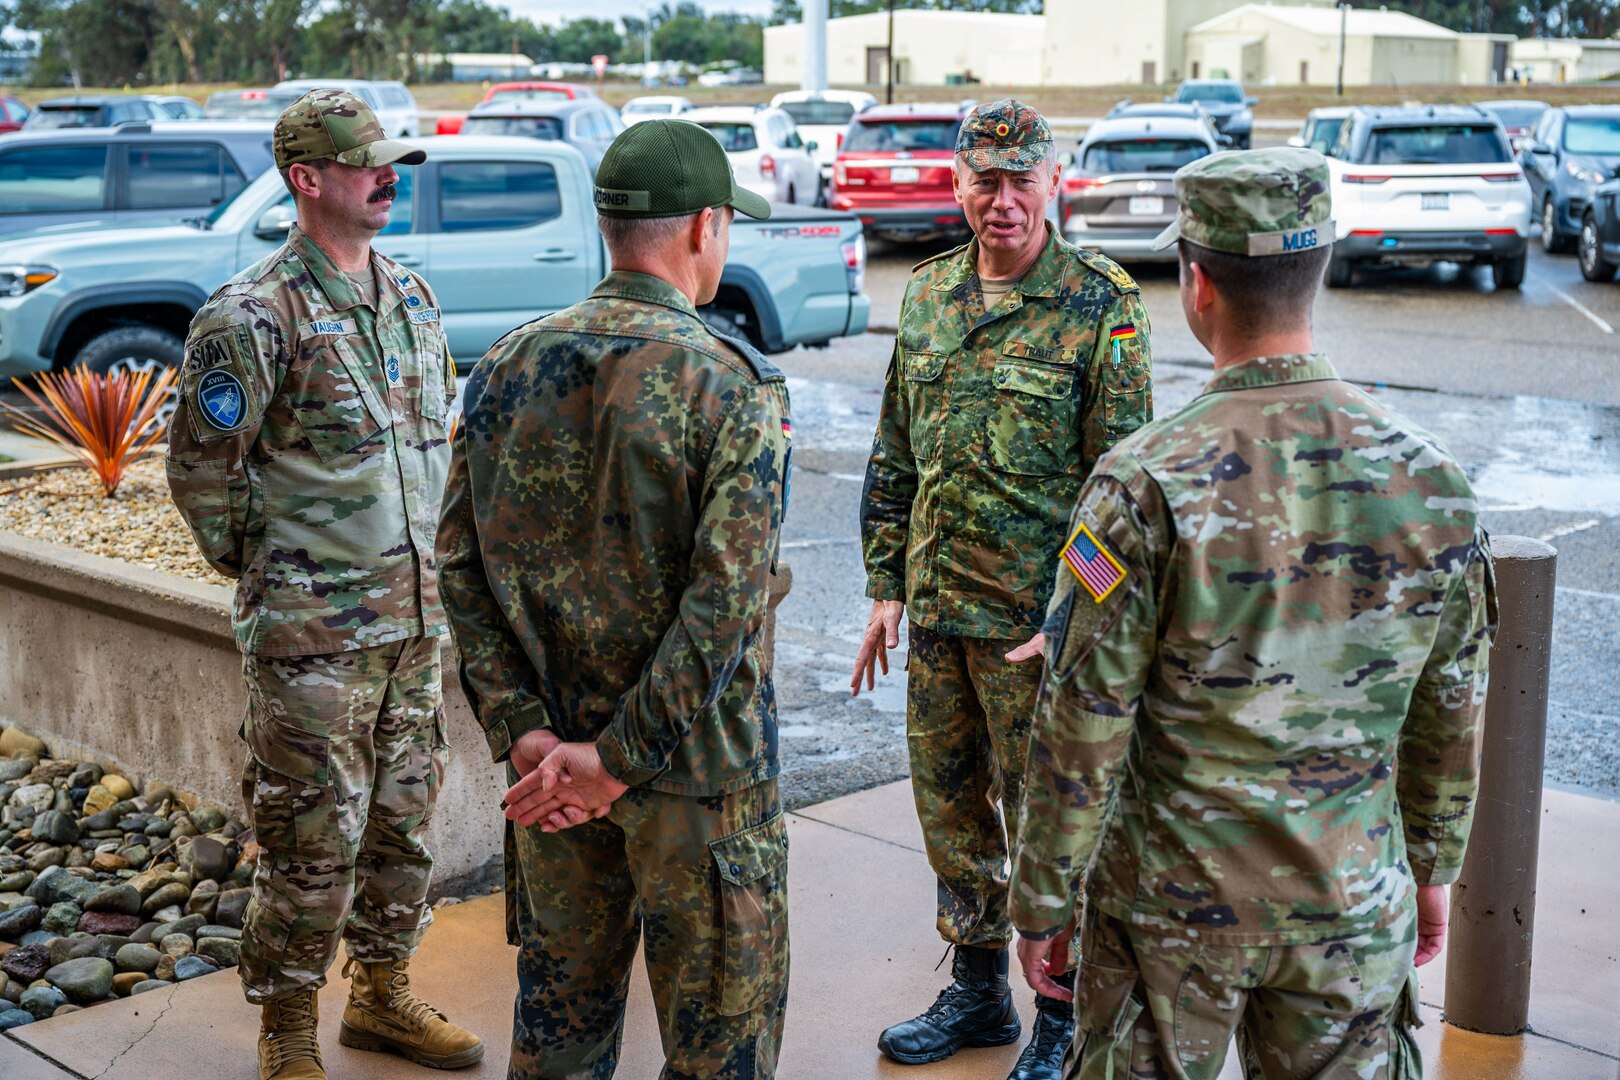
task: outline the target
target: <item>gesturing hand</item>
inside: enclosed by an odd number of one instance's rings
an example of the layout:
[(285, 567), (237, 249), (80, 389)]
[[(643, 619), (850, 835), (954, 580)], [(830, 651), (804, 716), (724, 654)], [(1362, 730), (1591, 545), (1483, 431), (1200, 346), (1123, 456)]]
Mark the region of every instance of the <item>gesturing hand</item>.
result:
[(505, 796), (505, 816), (519, 825), (528, 826), (538, 824), (544, 832), (554, 832), (607, 814), (613, 804), (628, 788), (606, 772), (595, 743), (558, 743), (544, 759), (509, 789)]
[(899, 601), (878, 600), (874, 603), (857, 657), (851, 683), (852, 697), (859, 694), (864, 673), (867, 690), (872, 690), (875, 685), (875, 670), (879, 664), (885, 676), (889, 673), (887, 650), (899, 647), (898, 631), (905, 604)]
[(1025, 643), (1004, 654), (1004, 658), (1010, 663), (1021, 663), (1034, 657), (1044, 657), (1046, 642), (1044, 631), (1037, 634)]
[(1068, 965), (1069, 948), (1073, 930), (1072, 926), (1051, 939), (1033, 940), (1020, 936), (1017, 943), (1017, 954), (1027, 982), (1039, 994), (1063, 1001), (1073, 1000), (1072, 991), (1054, 982), (1051, 976), (1062, 973)]

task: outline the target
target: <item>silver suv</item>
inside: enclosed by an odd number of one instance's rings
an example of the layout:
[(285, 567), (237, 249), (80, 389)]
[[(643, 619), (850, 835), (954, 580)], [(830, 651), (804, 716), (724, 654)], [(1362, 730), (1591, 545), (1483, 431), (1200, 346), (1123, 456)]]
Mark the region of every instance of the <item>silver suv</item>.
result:
[(1178, 168), (1222, 148), (1205, 117), (1127, 117), (1100, 120), (1088, 130), (1062, 176), (1058, 210), (1063, 236), (1074, 244), (1099, 251), (1121, 261), (1166, 260), (1177, 257), (1174, 249), (1152, 252), (1151, 243), (1178, 212), (1172, 177)]

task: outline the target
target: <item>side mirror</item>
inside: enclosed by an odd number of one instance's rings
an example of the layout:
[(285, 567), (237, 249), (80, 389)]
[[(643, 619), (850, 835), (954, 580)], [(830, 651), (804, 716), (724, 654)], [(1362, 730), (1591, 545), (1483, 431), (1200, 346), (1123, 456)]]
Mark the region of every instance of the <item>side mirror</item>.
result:
[(1251, 108), (1258, 104), (1258, 98), (1255, 96), (1246, 96), (1244, 100), (1245, 105)]
[(1286, 141), (1288, 146), (1292, 147), (1301, 148), (1305, 147), (1306, 141), (1300, 136), (1297, 135), (1289, 137)]
[(1224, 148), (1228, 148), (1234, 145), (1234, 137), (1228, 134), (1221, 133), (1217, 135), (1217, 142)]
[(812, 140), (804, 143), (807, 152), (814, 153), (819, 147), (818, 141)]
[(284, 241), (294, 221), (292, 206), (278, 205), (268, 209), (261, 214), (254, 228), (255, 237), (269, 241)]

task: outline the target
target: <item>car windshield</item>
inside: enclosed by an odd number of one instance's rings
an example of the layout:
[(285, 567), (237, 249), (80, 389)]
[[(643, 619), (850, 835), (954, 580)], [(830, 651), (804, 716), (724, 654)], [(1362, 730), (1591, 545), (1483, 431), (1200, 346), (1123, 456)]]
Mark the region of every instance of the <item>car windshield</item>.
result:
[(93, 105), (81, 106), (42, 106), (29, 117), (28, 127), (32, 129), (49, 129), (102, 126), (102, 107)]
[(1309, 148), (1325, 154), (1335, 142), (1344, 124), (1344, 118), (1318, 119), (1312, 124), (1307, 143)]
[(667, 115), (671, 113), (674, 107), (672, 103), (630, 103), (623, 107), (620, 115)]
[(804, 126), (809, 125), (842, 126), (848, 123), (855, 113), (854, 107), (846, 102), (814, 101), (785, 102), (780, 107), (789, 114), (797, 125)]
[(301, 95), (295, 93), (279, 92), (271, 93), (231, 92), (211, 96), (204, 111), (206, 117), (217, 119), (275, 119)]
[(563, 125), (559, 119), (552, 117), (469, 117), (464, 123), (460, 133), (470, 135), (497, 135), (526, 137), (547, 140), (561, 140), (563, 136)]
[(871, 120), (854, 123), (842, 149), (856, 152), (945, 151), (954, 152), (960, 125), (958, 120)]
[(757, 139), (752, 125), (748, 123), (722, 122), (708, 122), (702, 124), (720, 143), (727, 152), (742, 152), (757, 149)]
[(490, 96), (490, 100), (503, 99), (511, 99), (541, 102), (550, 102), (570, 100), (570, 95), (565, 91), (554, 89), (512, 89), (497, 91)]
[(1233, 84), (1197, 84), (1181, 86), (1176, 100), (1183, 103), (1198, 102), (1208, 102), (1234, 104), (1241, 103), (1243, 99), (1240, 86)]
[(1534, 105), (1485, 105), (1486, 110), (1497, 116), (1506, 127), (1532, 127), (1545, 110), (1546, 106)]
[(1137, 139), (1099, 141), (1086, 149), (1082, 165), (1084, 171), (1100, 174), (1138, 172), (1173, 172), (1183, 166), (1208, 154), (1210, 149), (1198, 140), (1163, 138), (1139, 138)]
[(1512, 159), (1509, 150), (1497, 127), (1471, 124), (1434, 124), (1430, 125), (1378, 128), (1371, 133), (1363, 163), (1404, 165), (1409, 164), (1505, 163)]
[(1620, 115), (1609, 117), (1570, 117), (1566, 124), (1564, 136), (1564, 148), (1572, 153), (1607, 155), (1620, 155)]

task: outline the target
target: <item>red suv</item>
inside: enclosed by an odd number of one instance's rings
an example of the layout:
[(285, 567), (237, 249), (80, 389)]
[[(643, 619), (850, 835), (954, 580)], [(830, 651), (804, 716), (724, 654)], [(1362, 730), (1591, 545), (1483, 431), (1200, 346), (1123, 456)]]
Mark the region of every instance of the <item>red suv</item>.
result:
[(6, 95), (0, 95), (0, 134), (12, 132), (20, 130), (24, 121), (29, 114), (30, 110), (20, 99)]
[(868, 232), (892, 240), (919, 240), (945, 235), (964, 235), (968, 232), (964, 214), (953, 193), (952, 176), (958, 132), (973, 103), (876, 105), (853, 117), (834, 162), (830, 207), (857, 214)]

